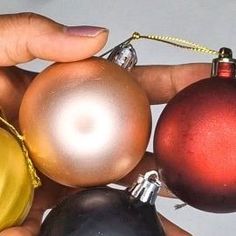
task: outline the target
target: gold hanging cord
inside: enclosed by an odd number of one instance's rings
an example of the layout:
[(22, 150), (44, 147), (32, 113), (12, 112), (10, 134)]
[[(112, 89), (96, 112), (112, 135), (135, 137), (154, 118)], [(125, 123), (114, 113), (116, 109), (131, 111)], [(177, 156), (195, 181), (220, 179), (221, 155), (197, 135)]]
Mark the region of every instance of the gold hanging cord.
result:
[(134, 32), (131, 37), (126, 40), (115, 47), (106, 52), (99, 57), (103, 57), (105, 56), (115, 49), (117, 47), (131, 43), (131, 41), (135, 40), (144, 39), (152, 40), (161, 42), (169, 44), (173, 46), (174, 46), (190, 50), (198, 52), (203, 53), (214, 55), (219, 55), (219, 52), (215, 50), (211, 49), (208, 48), (199, 44), (195, 43), (182, 39), (175, 37), (170, 36), (152, 35), (141, 35), (140, 33), (136, 32)]
[(5, 119), (1, 117), (1, 109), (0, 111), (0, 124), (2, 123), (3, 125), (7, 127), (8, 130), (12, 133), (19, 143), (21, 147), (25, 157), (26, 163), (28, 167), (29, 172), (32, 180), (32, 184), (34, 188), (41, 186), (41, 182), (39, 177), (38, 176), (31, 160), (29, 157), (29, 154), (24, 142), (24, 137), (20, 135), (13, 125), (12, 125), (5, 120)]

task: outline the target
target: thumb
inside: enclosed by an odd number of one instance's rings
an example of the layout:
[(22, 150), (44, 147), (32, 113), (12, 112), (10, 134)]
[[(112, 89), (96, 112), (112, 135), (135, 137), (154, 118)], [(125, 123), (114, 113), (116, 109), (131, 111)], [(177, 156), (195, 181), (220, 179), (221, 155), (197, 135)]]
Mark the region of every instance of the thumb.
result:
[(90, 57), (103, 48), (107, 40), (108, 34), (108, 30), (104, 28), (92, 26), (76, 26), (70, 27), (59, 24), (50, 19), (34, 13), (21, 13), (17, 14), (0, 15), (0, 66), (8, 66), (29, 61), (35, 58), (38, 58), (46, 60), (61, 62), (74, 61)]

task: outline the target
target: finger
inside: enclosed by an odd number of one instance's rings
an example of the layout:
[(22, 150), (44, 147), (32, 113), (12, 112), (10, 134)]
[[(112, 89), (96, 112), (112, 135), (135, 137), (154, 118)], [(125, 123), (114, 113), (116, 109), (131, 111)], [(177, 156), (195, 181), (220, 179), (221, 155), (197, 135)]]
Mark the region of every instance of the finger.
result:
[(23, 226), (13, 227), (9, 228), (5, 230), (0, 233), (0, 236), (37, 236), (39, 233), (43, 215), (44, 213), (44, 209), (39, 207), (35, 205), (33, 205), (31, 210), (25, 221), (22, 225)]
[(42, 220), (44, 212), (48, 209), (52, 208), (61, 201), (69, 195), (79, 191), (82, 189), (76, 189), (61, 185), (51, 180), (39, 172), (38, 173), (42, 183), (42, 185), (40, 188), (36, 189), (34, 198), (32, 206), (29, 213), (27, 217), (23, 223), (20, 227), (14, 227), (7, 229), (0, 233), (0, 236), (12, 236), (10, 235), (19, 236), (37, 236), (39, 233)]
[(0, 231), (0, 236), (36, 236), (36, 235), (26, 229), (27, 228), (21, 227), (14, 227), (7, 229), (1, 232)]
[(132, 73), (137, 80), (147, 93), (149, 100), (151, 104), (158, 104), (167, 102), (171, 98), (179, 91), (192, 83), (202, 79), (210, 77), (211, 65), (209, 64), (201, 64), (198, 63), (194, 64), (188, 64), (171, 66), (167, 65), (161, 66), (157, 65), (145, 66), (138, 66), (133, 69)]
[(47, 60), (63, 62), (80, 60), (89, 57), (93, 55), (103, 48), (107, 40), (108, 34), (108, 30), (104, 28), (87, 26), (72, 27), (68, 27), (61, 24), (57, 23), (50, 19), (33, 13), (21, 13), (17, 14), (0, 15), (0, 66), (7, 66), (16, 64), (26, 62), (35, 58), (39, 58)]
[(16, 123), (14, 122), (18, 120), (18, 115), (19, 109), (23, 95), (31, 81), (36, 75), (36, 73), (23, 70), (16, 67), (2, 67), (0, 70), (0, 106), (3, 113), (6, 118), (10, 123), (14, 124)]
[(163, 225), (165, 233), (166, 233), (166, 236), (191, 236), (191, 234), (184, 230), (180, 228), (180, 227), (175, 224), (171, 222), (162, 215), (158, 213), (158, 215)]
[(26, 219), (22, 226), (27, 231), (32, 233), (32, 235), (38, 235), (39, 233), (43, 215), (46, 210), (54, 207), (59, 202), (60, 202), (69, 195), (75, 192), (77, 192), (81, 189), (76, 189), (61, 185), (51, 180), (47, 177), (40, 173), (39, 174), (42, 184), (42, 186), (36, 190), (36, 191), (33, 204), (29, 214)]
[[(119, 181), (118, 183), (124, 186), (132, 186), (132, 185), (137, 179), (137, 178), (140, 174), (144, 175), (147, 172), (151, 170), (158, 170), (158, 168), (157, 164), (155, 160), (154, 154), (149, 152), (146, 152), (145, 155), (138, 165), (126, 176)], [(174, 194), (163, 184), (161, 187), (159, 194), (160, 196), (167, 197), (176, 198)]]
[(33, 203), (30, 211), (29, 214), (23, 224), (19, 227), (14, 227), (4, 230), (0, 236), (16, 235), (17, 236), (35, 236), (39, 234), (41, 224), (43, 215), (46, 209), (50, 208), (54, 206), (54, 204), (57, 204), (58, 200), (63, 192), (64, 192), (66, 187), (60, 185), (52, 181), (45, 176), (44, 176), (40, 173), (39, 173), (41, 181), (42, 181), (42, 185), (40, 188), (36, 189)]

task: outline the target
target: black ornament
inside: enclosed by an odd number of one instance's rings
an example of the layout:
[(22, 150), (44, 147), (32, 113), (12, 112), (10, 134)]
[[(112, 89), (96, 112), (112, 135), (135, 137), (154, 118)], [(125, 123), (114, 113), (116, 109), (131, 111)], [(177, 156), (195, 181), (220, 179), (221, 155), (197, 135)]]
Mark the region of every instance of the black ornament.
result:
[[(164, 236), (165, 234), (156, 213), (154, 205), (150, 204), (150, 198), (144, 203), (140, 198), (133, 197), (131, 192), (114, 189), (107, 187), (97, 187), (77, 193), (66, 199), (53, 209), (46, 218), (41, 228), (40, 236)], [(156, 193), (151, 193), (150, 197), (152, 197)], [(142, 191), (141, 196), (146, 191)]]

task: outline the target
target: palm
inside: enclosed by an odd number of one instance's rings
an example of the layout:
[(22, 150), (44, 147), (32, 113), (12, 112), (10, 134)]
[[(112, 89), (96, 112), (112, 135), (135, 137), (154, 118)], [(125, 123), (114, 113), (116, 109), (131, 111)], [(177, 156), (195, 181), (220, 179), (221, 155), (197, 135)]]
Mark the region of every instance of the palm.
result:
[[(33, 204), (30, 211), (28, 216), (22, 225), (22, 226), (10, 228), (1, 232), (0, 236), (12, 236), (10, 235), (19, 236), (35, 236), (39, 234), (41, 224), (44, 212), (48, 209), (52, 208), (54, 206), (64, 198), (70, 194), (79, 191), (79, 189), (72, 188), (61, 185), (51, 180), (40, 173), (40, 177), (42, 182), (42, 186), (37, 189), (36, 188)], [(123, 185), (129, 185), (136, 177), (137, 173), (143, 173), (151, 167), (153, 168), (154, 161), (151, 153), (146, 153), (145, 157), (141, 163), (127, 176), (119, 182)], [(180, 236), (184, 236), (186, 233), (161, 216), (161, 220), (162, 220), (168, 232), (168, 228), (171, 234), (166, 235), (172, 235), (173, 229), (175, 233), (179, 233)], [(174, 197), (168, 190), (163, 188), (160, 193), (162, 196), (169, 197)]]
[[(40, 58), (46, 60), (62, 62), (75, 61), (90, 57), (103, 48), (106, 42), (109, 33), (105, 31), (94, 36), (85, 37), (77, 35), (70, 35), (64, 26), (44, 17), (30, 13), (20, 14), (4, 15), (0, 16), (1, 47), (0, 54), (0, 66), (2, 67), (0, 73), (0, 85), (4, 90), (0, 95), (0, 106), (12, 122), (17, 116), (20, 101), (27, 86), (28, 82), (36, 74), (17, 69), (13, 67), (6, 68), (6, 66), (11, 66), (26, 62), (35, 58)], [(175, 93), (187, 85), (208, 75), (210, 70), (209, 65), (202, 65), (196, 64), (194, 65), (176, 66), (172, 67), (168, 66), (156, 66), (136, 67), (133, 73), (134, 76), (146, 92), (151, 104), (156, 104), (163, 103), (170, 99)], [(33, 205), (27, 218), (21, 227), (10, 228), (1, 232), (0, 236), (36, 236), (39, 232), (43, 214), (46, 209), (50, 208), (67, 195), (78, 190), (65, 187), (55, 183), (44, 176), (40, 176), (42, 180), (43, 186), (36, 190)], [(134, 172), (123, 180), (123, 183), (130, 184), (137, 175), (136, 174), (153, 167), (153, 159), (146, 158)], [(166, 230), (166, 235), (184, 236), (189, 234), (175, 226), (163, 217), (161, 217)], [(17, 78), (26, 83), (19, 92), (19, 85), (17, 82)], [(169, 196), (169, 193), (164, 191), (162, 194)], [(81, 30), (78, 26), (77, 33)], [(84, 27), (82, 31), (84, 35)]]
[[(50, 180), (46, 176), (41, 175), (43, 186), (36, 190), (33, 205), (27, 218), (21, 227), (14, 227), (1, 232), (0, 236), (34, 236), (38, 235), (43, 215), (46, 209), (53, 207), (59, 201), (66, 196), (71, 193), (79, 189), (74, 189), (60, 185)], [(183, 82), (182, 75), (186, 78), (188, 73), (191, 73), (193, 68), (198, 69), (199, 65), (187, 65), (179, 67), (179, 70), (176, 70), (177, 73), (171, 76), (176, 80), (168, 80), (164, 81), (157, 76), (157, 71), (163, 70), (163, 75), (167, 75), (170, 71), (167, 66), (166, 68), (156, 66), (148, 67), (137, 67), (133, 73), (135, 77), (141, 85), (146, 90), (152, 104), (156, 104), (167, 101), (170, 98), (179, 90), (192, 81), (186, 80), (188, 81)], [(146, 156), (140, 164), (134, 170), (120, 182), (125, 185), (130, 185), (135, 179), (139, 173), (143, 173), (147, 170), (153, 169), (155, 165), (153, 154), (147, 152)], [(181, 235), (179, 236), (189, 235), (185, 231), (181, 230), (176, 226), (161, 216), (162, 221), (166, 230), (166, 235)], [(209, 68), (207, 65), (202, 65), (202, 68), (198, 71), (199, 73), (195, 73), (196, 78), (190, 77), (194, 80), (204, 77), (202, 75), (208, 74)], [(161, 196), (174, 197), (167, 189), (162, 189)], [(161, 89), (162, 87), (162, 91), (157, 91)]]
[[(29, 236), (38, 235), (39, 233), (43, 215), (46, 210), (51, 208), (54, 206), (64, 198), (70, 194), (79, 191), (79, 189), (67, 187), (59, 184), (51, 180), (45, 176), (39, 173), (40, 178), (42, 182), (42, 186), (36, 189), (33, 204), (29, 214), (24, 223), (19, 227), (14, 227), (6, 230), (0, 233), (0, 236), (12, 236), (10, 235), (19, 236)], [(136, 179), (139, 174), (144, 174), (146, 171), (157, 168), (155, 160), (153, 154), (147, 152), (142, 160), (134, 170), (122, 179), (117, 183), (126, 186), (130, 186)], [(179, 236), (189, 235), (169, 221), (160, 215), (162, 221), (164, 225), (166, 230), (167, 236), (173, 235), (173, 231), (176, 236), (181, 235)], [(174, 197), (173, 195), (167, 188), (163, 187), (160, 192), (160, 195), (166, 197)]]

